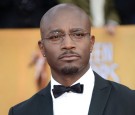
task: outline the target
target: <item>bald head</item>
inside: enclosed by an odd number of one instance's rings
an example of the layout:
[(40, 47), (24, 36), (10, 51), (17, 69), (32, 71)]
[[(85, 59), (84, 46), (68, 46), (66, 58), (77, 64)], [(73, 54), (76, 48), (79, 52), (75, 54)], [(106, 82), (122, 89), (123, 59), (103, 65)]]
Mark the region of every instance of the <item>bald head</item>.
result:
[(47, 26), (55, 22), (56, 20), (58, 23), (63, 21), (64, 22), (66, 23), (66, 21), (78, 20), (83, 21), (81, 20), (85, 21), (87, 27), (90, 31), (90, 25), (91, 27), (90, 23), (89, 16), (80, 8), (75, 5), (71, 4), (70, 4), (64, 3), (66, 4), (60, 4), (55, 6), (46, 12), (43, 16), (41, 20), (40, 25), (41, 33), (46, 31), (46, 29), (49, 29), (45, 27), (49, 27)]

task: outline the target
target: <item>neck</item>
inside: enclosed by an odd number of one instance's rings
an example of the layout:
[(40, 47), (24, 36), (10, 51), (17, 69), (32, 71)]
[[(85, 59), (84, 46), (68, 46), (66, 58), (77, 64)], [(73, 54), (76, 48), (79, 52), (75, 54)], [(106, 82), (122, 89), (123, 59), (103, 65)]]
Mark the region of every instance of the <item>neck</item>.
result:
[(87, 71), (89, 68), (90, 67), (89, 64), (84, 68), (80, 69), (76, 74), (71, 75), (59, 74), (53, 71), (52, 70), (52, 75), (55, 80), (61, 84), (65, 86), (70, 86), (83, 76)]

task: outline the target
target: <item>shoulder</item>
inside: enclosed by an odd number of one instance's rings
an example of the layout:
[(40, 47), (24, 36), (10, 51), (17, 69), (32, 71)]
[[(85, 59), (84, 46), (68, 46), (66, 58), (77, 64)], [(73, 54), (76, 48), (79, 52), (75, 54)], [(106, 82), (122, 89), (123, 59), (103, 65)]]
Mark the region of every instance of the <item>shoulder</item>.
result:
[[(119, 95), (117, 96), (119, 97), (121, 96), (126, 98), (129, 97), (135, 97), (135, 90), (131, 89), (128, 87), (122, 84), (118, 83), (108, 80), (107, 80), (103, 78), (95, 72), (94, 71), (95, 79), (95, 84), (97, 87), (101, 89), (105, 87), (110, 87), (111, 89), (111, 94)], [(135, 98), (134, 99), (135, 101)]]
[(109, 99), (108, 104), (109, 107), (115, 108), (115, 110), (118, 109), (122, 111), (120, 112), (127, 112), (127, 114), (133, 115), (134, 112), (135, 114), (135, 90), (133, 90), (129, 88), (128, 87), (121, 84), (110, 81), (108, 81), (111, 85), (112, 86)]
[[(101, 89), (100, 92), (108, 94), (108, 96), (104, 97), (105, 98), (107, 99), (107, 103), (106, 112), (110, 113), (111, 112), (107, 110), (109, 110), (113, 111), (114, 115), (134, 115), (135, 113), (135, 90), (131, 89), (126, 86), (112, 81), (106, 80), (101, 77), (98, 75), (94, 76), (96, 77), (95, 83), (96, 83), (98, 88)], [(103, 95), (102, 97), (103, 98)]]
[(134, 112), (135, 114), (135, 90), (133, 90), (124, 85), (111, 81), (103, 79), (103, 78), (94, 72), (95, 76), (95, 87), (96, 91), (95, 96), (99, 90), (101, 94), (101, 91), (104, 96), (104, 93), (108, 94), (108, 96), (104, 97), (108, 99), (107, 104), (108, 108), (110, 108), (115, 110), (117, 109), (120, 113), (120, 109), (123, 114), (123, 112), (127, 112), (131, 115), (133, 115)]
[(115, 92), (119, 93), (119, 94), (124, 96), (127, 97), (128, 96), (129, 97), (130, 96), (135, 98), (135, 90), (131, 89), (130, 88), (126, 86), (112, 81), (108, 81), (112, 86), (112, 90)]
[(9, 113), (9, 115), (13, 115), (14, 112), (14, 115), (24, 115), (25, 113), (29, 113), (29, 115), (35, 115), (38, 110), (36, 109), (38, 109), (40, 104), (42, 103), (40, 102), (46, 101), (50, 101), (45, 99), (51, 99), (51, 95), (49, 93), (49, 88), (47, 85), (47, 87), (38, 92), (30, 98), (14, 106), (10, 108)]
[(32, 114), (31, 108), (33, 108), (33, 110), (35, 110), (37, 105), (36, 103), (37, 103), (39, 97), (38, 94), (35, 94), (35, 95), (28, 99), (10, 108), (9, 113), (9, 115), (13, 115), (11, 114), (18, 115), (23, 115), (24, 112), (31, 113)]

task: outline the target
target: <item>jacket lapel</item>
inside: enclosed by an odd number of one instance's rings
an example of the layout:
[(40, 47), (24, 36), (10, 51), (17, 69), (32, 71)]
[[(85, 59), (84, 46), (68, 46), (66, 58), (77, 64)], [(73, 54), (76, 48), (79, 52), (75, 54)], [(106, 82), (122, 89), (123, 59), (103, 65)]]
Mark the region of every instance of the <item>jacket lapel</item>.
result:
[(95, 76), (95, 84), (92, 96), (92, 98), (90, 106), (88, 115), (102, 115), (107, 102), (108, 101), (111, 90), (111, 86), (112, 87), (109, 83), (109, 82), (100, 77), (99, 75), (94, 72)]
[(47, 87), (40, 92), (39, 93), (40, 98), (39, 96), (38, 100), (38, 105), (39, 109), (38, 107), (39, 113), (39, 115), (53, 115), (53, 106), (52, 99), (50, 91), (50, 82)]

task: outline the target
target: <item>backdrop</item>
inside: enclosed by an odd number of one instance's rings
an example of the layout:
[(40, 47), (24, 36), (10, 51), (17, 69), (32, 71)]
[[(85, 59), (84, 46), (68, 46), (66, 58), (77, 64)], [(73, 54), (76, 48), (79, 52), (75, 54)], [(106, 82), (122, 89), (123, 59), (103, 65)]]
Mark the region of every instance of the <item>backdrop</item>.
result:
[[(30, 97), (35, 93), (37, 92), (37, 90), (35, 84), (35, 68), (33, 67), (31, 68), (28, 66), (31, 59), (31, 56), (37, 47), (37, 43), (40, 38), (40, 34), (39, 29), (1, 29), (0, 32), (0, 114), (3, 115), (7, 115), (10, 107)], [(105, 30), (104, 28), (92, 28), (92, 34), (95, 35), (96, 39), (96, 43), (94, 47), (94, 51), (92, 55), (92, 59), (90, 63), (91, 63), (93, 69), (102, 75), (104, 78), (116, 81), (121, 83), (133, 89), (135, 89), (135, 26), (122, 26), (117, 28), (116, 33), (114, 36), (108, 35)]]

